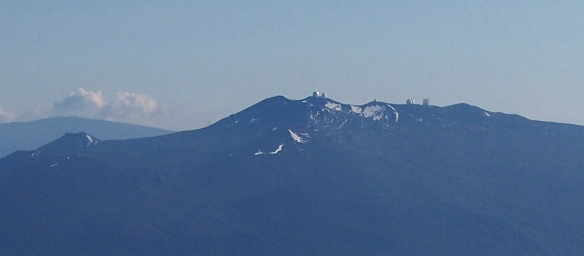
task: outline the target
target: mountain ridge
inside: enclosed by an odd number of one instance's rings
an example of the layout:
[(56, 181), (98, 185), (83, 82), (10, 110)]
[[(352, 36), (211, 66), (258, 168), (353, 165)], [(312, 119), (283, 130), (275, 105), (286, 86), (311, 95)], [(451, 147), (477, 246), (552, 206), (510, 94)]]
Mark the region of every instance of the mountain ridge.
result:
[(56, 139), (67, 133), (86, 132), (95, 135), (104, 139), (123, 139), (154, 136), (170, 133), (170, 131), (138, 125), (100, 120), (75, 117), (55, 117), (26, 122), (17, 122), (0, 124), (0, 142), (0, 158), (18, 150), (30, 150), (35, 149)]
[[(21, 152), (0, 160), (0, 205), (6, 206), (0, 214), (0, 251), (7, 254), (34, 255), (39, 251), (56, 254), (119, 255), (354, 255), (545, 255), (581, 255), (584, 251), (584, 207), (580, 203), (583, 181), (584, 127), (533, 121), (519, 116), (491, 112), (465, 104), (443, 107), (373, 102), (368, 105), (346, 105), (323, 98), (310, 98), (292, 101), (277, 97), (261, 101), (206, 128), (147, 138), (124, 140), (104, 140), (89, 147), (68, 147), (69, 143), (52, 150), (55, 154), (32, 151)], [(87, 144), (84, 133), (61, 138), (78, 146)], [(362, 114), (367, 106), (373, 107), (368, 114)]]

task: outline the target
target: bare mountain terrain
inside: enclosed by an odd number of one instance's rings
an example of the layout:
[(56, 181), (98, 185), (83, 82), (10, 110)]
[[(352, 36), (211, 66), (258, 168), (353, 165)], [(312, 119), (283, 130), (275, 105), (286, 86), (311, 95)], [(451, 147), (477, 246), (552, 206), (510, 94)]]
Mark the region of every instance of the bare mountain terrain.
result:
[(490, 112), (466, 103), (443, 107), (408, 104), (390, 104), (376, 101), (361, 105), (344, 104), (322, 96), (293, 100), (279, 96), (267, 99), (206, 128), (149, 138), (122, 140), (104, 140), (90, 133), (70, 133), (36, 150), (16, 152), (0, 161), (0, 252), (4, 255), (255, 255), (425, 255), (527, 256), (544, 255), (582, 255), (584, 251), (584, 206), (579, 202), (584, 190), (584, 127), (530, 120), (520, 116)]
[(62, 136), (66, 133), (83, 132), (89, 133), (104, 139), (124, 139), (157, 136), (170, 133), (170, 131), (137, 125), (106, 121), (73, 117), (56, 117), (41, 120), (26, 122), (17, 122), (0, 124), (0, 157), (3, 157), (18, 150), (33, 150), (54, 140)]

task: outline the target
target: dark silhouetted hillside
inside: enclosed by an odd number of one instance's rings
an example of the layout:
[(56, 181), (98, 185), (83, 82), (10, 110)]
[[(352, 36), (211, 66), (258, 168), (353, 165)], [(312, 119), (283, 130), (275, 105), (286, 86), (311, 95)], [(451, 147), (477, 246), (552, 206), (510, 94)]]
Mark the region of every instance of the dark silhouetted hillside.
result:
[(170, 133), (170, 131), (154, 128), (130, 124), (73, 117), (57, 117), (28, 122), (20, 122), (0, 124), (0, 158), (18, 150), (31, 150), (37, 148), (54, 140), (67, 133), (87, 132), (103, 139), (124, 139), (156, 136)]
[(84, 133), (71, 133), (37, 150), (18, 152), (0, 160), (0, 252), (4, 255), (230, 255), (335, 256), (421, 255), (525, 256), (546, 255), (578, 256), (584, 254), (584, 205), (580, 202), (584, 191), (584, 127), (535, 121), (515, 115), (491, 112), (466, 104), (443, 107), (370, 102), (364, 105), (347, 105), (322, 97), (310, 97), (300, 101), (274, 96), (203, 129), (149, 138), (111, 141)]

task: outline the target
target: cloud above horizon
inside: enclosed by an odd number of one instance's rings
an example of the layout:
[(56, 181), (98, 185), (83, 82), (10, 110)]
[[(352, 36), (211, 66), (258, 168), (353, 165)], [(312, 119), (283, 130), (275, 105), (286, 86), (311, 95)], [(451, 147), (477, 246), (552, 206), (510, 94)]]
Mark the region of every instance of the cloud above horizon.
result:
[(148, 124), (152, 123), (153, 119), (161, 113), (160, 105), (155, 99), (147, 95), (133, 92), (128, 92), (124, 91), (116, 93), (115, 97), (108, 99), (102, 91), (94, 91), (83, 88), (79, 88), (64, 98), (54, 103), (50, 111), (50, 115), (75, 116), (103, 119), (113, 121), (133, 122), (135, 123)]
[(14, 120), (15, 116), (16, 115), (6, 110), (1, 107), (0, 108), (0, 123), (9, 122), (13, 120)]
[(101, 91), (93, 91), (87, 90), (83, 88), (80, 88), (75, 91), (70, 93), (70, 95), (61, 100), (54, 103), (51, 112), (58, 115), (71, 115), (90, 116), (98, 114), (106, 105), (106, 101), (104, 96)]

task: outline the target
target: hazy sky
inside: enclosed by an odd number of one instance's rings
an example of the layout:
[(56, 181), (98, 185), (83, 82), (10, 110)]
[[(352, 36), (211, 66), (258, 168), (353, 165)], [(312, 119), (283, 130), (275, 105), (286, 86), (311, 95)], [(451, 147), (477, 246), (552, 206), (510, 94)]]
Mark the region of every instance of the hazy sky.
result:
[(0, 2), (0, 121), (15, 120), (62, 114), (76, 114), (157, 125), (164, 128), (181, 129), (198, 128), (270, 96), (284, 95), (290, 98), (303, 98), (317, 88), (325, 91), (332, 97), (343, 102), (361, 104), (374, 99), (402, 104), (407, 97), (429, 97), (437, 106), (466, 102), (491, 110), (522, 114), (530, 118), (584, 124), (584, 32), (584, 1), (492, 0), (461, 1), (455, 0), (427, 1), (353, 1), (304, 0), (288, 1), (240, 1), (112, 0), (90, 1), (64, 0), (20, 0)]

